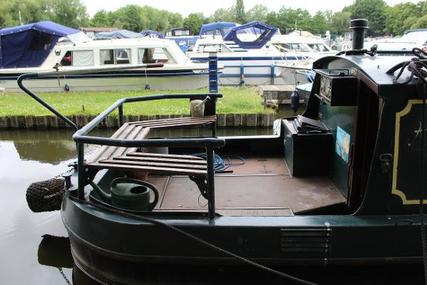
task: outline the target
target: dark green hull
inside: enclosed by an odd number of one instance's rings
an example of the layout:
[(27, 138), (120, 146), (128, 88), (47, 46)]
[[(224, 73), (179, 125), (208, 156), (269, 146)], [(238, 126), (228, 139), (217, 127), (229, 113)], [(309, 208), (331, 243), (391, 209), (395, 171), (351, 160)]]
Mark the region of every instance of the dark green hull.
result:
[[(179, 213), (179, 218), (172, 215), (156, 218), (164, 223), (174, 226), (218, 246), (247, 258), (266, 264), (317, 265), (421, 262), (421, 246), (418, 220), (418, 216), (365, 216), (361, 217), (346, 215), (297, 216), (287, 217), (217, 217), (212, 222), (202, 215), (190, 217)], [(143, 276), (138, 276), (139, 268), (148, 263), (220, 264), (239, 263), (236, 259), (226, 256), (198, 242), (164, 227), (126, 218), (81, 204), (65, 198), (62, 210), (63, 221), (69, 233), (74, 260), (79, 267), (93, 277), (105, 281), (129, 284), (136, 283)]]

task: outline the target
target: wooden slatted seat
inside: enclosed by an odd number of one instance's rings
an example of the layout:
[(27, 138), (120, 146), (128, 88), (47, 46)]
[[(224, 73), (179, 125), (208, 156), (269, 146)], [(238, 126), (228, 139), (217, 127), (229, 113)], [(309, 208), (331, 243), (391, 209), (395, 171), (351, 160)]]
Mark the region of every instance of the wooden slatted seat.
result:
[(169, 154), (160, 154), (137, 152), (132, 152), (122, 155), (114, 156), (109, 159), (103, 159), (90, 164), (92, 167), (101, 168), (110, 168), (134, 170), (142, 170), (158, 174), (171, 174), (178, 175), (201, 176), (206, 176), (207, 172), (207, 165), (205, 160), (197, 156)]
[[(137, 151), (137, 148), (131, 148), (108, 146), (103, 146), (99, 151), (87, 164), (88, 167), (100, 169), (101, 168), (140, 170), (148, 171), (152, 173), (197, 176), (207, 176), (207, 166), (206, 161), (199, 157), (188, 155), (178, 155), (151, 153)], [(146, 138), (151, 129), (170, 127), (202, 126), (216, 123), (216, 115), (203, 117), (185, 117), (161, 119), (150, 120), (131, 122), (126, 123), (113, 134), (112, 138), (129, 139), (133, 139), (137, 140)]]

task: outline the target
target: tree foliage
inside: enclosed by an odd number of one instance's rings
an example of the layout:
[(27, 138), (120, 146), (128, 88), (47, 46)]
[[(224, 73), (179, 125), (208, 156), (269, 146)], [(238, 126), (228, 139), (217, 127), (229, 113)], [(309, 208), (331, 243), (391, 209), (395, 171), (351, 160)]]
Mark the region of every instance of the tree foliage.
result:
[(205, 21), (205, 18), (202, 13), (191, 13), (193, 14), (189, 14), (187, 18), (185, 19), (183, 23), (183, 27), (189, 30), (191, 34), (198, 34), (202, 25)]
[(242, 24), (246, 22), (246, 18), (244, 5), (243, 0), (236, 0), (235, 11), (235, 18), (236, 22), (241, 23), (243, 23)]
[(332, 15), (330, 29), (333, 34), (344, 34), (344, 33), (349, 31), (351, 15), (351, 12), (345, 11), (341, 11), (343, 12), (338, 12)]
[(427, 26), (427, 15), (425, 15), (423, 16), (417, 20), (416, 21), (411, 27), (412, 29), (421, 28), (426, 28)]
[(89, 19), (84, 4), (79, 0), (8, 0), (0, 6), (0, 26), (11, 26), (30, 23), (43, 20), (50, 20), (60, 24), (76, 28), (87, 25)]
[(256, 5), (246, 12), (246, 21), (255, 21), (266, 22), (268, 13), (269, 12), (267, 7), (261, 4), (258, 4)]
[(368, 19), (369, 23), (369, 29), (368, 33), (375, 36), (383, 34), (385, 28), (386, 16), (386, 10), (387, 4), (382, 0), (356, 0), (354, 4), (350, 6), (351, 16), (352, 19), (360, 18), (364, 18)]

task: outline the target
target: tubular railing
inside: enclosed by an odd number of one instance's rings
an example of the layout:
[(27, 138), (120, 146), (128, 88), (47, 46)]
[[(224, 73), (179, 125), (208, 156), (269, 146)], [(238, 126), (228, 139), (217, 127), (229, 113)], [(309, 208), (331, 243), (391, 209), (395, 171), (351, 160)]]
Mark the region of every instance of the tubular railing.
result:
[[(79, 130), (77, 125), (43, 100), (30, 90), (23, 85), (23, 79), (35, 79), (45, 77), (37, 73), (21, 75), (18, 79), (18, 84), (21, 89), (42, 105), (61, 119), (68, 125), (77, 131), (73, 134), (73, 139), (76, 143), (77, 151), (78, 191), (78, 199), (85, 199), (84, 188), (89, 182), (88, 168), (86, 163), (84, 154), (85, 144), (90, 144), (123, 147), (140, 147), (159, 146), (177, 147), (181, 146), (190, 147), (200, 147), (206, 149), (207, 159), (207, 170), (206, 183), (208, 202), (208, 217), (212, 219), (215, 215), (215, 198), (214, 175), (214, 149), (221, 147), (225, 145), (225, 141), (214, 137), (206, 138), (185, 138), (163, 139), (146, 139), (134, 140), (91, 136), (88, 134), (102, 122), (113, 112), (118, 109), (118, 118), (120, 127), (124, 122), (124, 112), (123, 108), (124, 104), (128, 103), (169, 99), (190, 99), (188, 100), (211, 98), (208, 103), (212, 104), (212, 110), (215, 115), (216, 102), (217, 98), (221, 98), (222, 94), (215, 93), (195, 94), (165, 94), (123, 98), (117, 101)], [(57, 73), (49, 72), (50, 76)]]

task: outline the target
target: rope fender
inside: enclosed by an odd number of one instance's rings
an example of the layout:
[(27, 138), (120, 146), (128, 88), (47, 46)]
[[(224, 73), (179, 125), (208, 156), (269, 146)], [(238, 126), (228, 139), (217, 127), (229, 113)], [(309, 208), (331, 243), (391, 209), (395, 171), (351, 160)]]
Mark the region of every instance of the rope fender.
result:
[(64, 194), (65, 186), (65, 178), (53, 178), (48, 180), (37, 182), (32, 183), (28, 188), (26, 193), (26, 197), (27, 203), (30, 209), (34, 212), (46, 212), (60, 210)]

